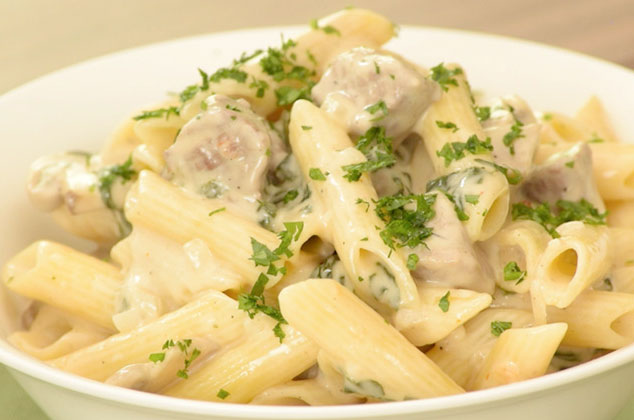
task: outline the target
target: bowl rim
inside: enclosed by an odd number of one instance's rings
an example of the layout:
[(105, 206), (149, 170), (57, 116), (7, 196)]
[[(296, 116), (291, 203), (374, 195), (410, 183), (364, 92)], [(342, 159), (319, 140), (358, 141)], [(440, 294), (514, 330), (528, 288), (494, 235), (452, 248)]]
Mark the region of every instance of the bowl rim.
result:
[[(223, 403), (182, 399), (117, 387), (88, 379), (56, 369), (12, 347), (4, 338), (0, 338), (0, 363), (4, 364), (12, 374), (19, 372), (37, 380), (94, 398), (147, 409), (157, 409), (172, 413), (224, 416), (228, 418), (245, 418), (254, 419), (269, 418), (290, 419), (300, 417), (310, 419), (326, 418), (335, 415), (339, 418), (368, 418), (391, 415), (419, 414), (437, 412), (446, 412), (498, 402), (524, 399), (575, 383), (581, 382), (591, 377), (607, 374), (620, 367), (634, 362), (634, 344), (578, 366), (536, 378), (495, 388), (436, 398), (375, 404), (369, 412), (364, 405), (312, 406), (273, 406)], [(45, 74), (0, 95), (0, 104), (28, 90), (34, 89), (51, 78), (67, 72), (80, 71), (84, 68), (151, 48), (163, 48), (173, 44), (235, 34), (255, 33), (263, 31), (295, 32), (306, 25), (284, 25), (248, 28), (182, 37), (128, 48), (92, 58)], [(406, 32), (421, 30), (448, 35), (458, 35), (513, 42), (563, 55), (600, 63), (614, 70), (625, 71), (634, 77), (634, 71), (624, 66), (582, 53), (523, 39), (475, 31), (416, 25), (401, 25)]]

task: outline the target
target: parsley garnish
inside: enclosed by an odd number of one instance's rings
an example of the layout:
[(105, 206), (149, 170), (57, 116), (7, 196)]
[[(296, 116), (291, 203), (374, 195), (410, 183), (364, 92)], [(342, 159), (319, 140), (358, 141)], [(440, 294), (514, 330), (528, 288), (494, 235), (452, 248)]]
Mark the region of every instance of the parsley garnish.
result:
[(518, 120), (515, 120), (515, 123), (511, 126), (511, 130), (504, 135), (503, 140), (503, 144), (509, 148), (511, 155), (515, 155), (515, 151), (513, 143), (518, 139), (525, 136), (522, 133), (522, 129), (523, 123)]
[(311, 126), (303, 125), (301, 126), (302, 130), (307, 131), (311, 130), (313, 127)]
[(366, 205), (366, 209), (365, 212), (367, 213), (370, 207), (370, 203), (367, 201), (360, 198), (357, 198), (355, 204), (362, 204)]
[(260, 65), (264, 73), (270, 75), (275, 81), (279, 82), (283, 80), (294, 80), (298, 82), (293, 86), (281, 86), (275, 90), (278, 105), (282, 106), (291, 104), (295, 101), (301, 99), (311, 100), (310, 94), (315, 82), (309, 78), (315, 76), (315, 71), (299, 65), (295, 61), (294, 55), (289, 53), (289, 49), (297, 45), (293, 40), (284, 41), (283, 39), (281, 48), (268, 48), (267, 53), (260, 61)]
[(475, 205), (477, 205), (479, 201), (479, 195), (475, 194), (466, 194), (464, 197), (466, 202)]
[(207, 79), (211, 82), (217, 83), (224, 79), (232, 79), (239, 83), (243, 83), (247, 80), (248, 74), (245, 72), (234, 67), (235, 68), (220, 68)]
[(490, 117), (491, 112), (490, 107), (486, 106), (481, 107), (479, 106), (474, 106), (473, 109), (479, 121), (484, 121), (489, 119)]
[[(190, 347), (192, 343), (192, 339), (185, 339), (174, 342), (172, 339), (168, 339), (162, 346), (162, 350), (168, 350), (174, 347), (178, 347), (185, 357), (184, 364), (184, 368), (177, 371), (176, 375), (181, 378), (188, 379), (188, 370), (193, 362), (200, 356), (201, 352), (198, 348), (194, 348), (190, 353)], [(149, 360), (154, 363), (163, 362), (167, 353), (163, 352), (159, 353), (154, 353), (149, 356)]]
[(450, 305), (449, 299), (450, 295), (450, 291), (446, 291), (448, 292), (440, 298), (438, 305), (439, 307), (444, 313), (448, 312)]
[(268, 89), (269, 85), (266, 81), (253, 78), (252, 83), (248, 86), (251, 88), (255, 88), (256, 90), (256, 97), (259, 98), (265, 97), (264, 96), (266, 89)]
[(504, 270), (504, 281), (515, 281), (516, 285), (521, 283), (525, 278), (527, 273), (526, 271), (522, 271), (518, 265), (515, 261), (511, 261), (505, 265)]
[(606, 220), (607, 212), (601, 213), (590, 203), (584, 199), (577, 202), (562, 200), (556, 201), (554, 212), (548, 203), (540, 203), (533, 206), (532, 204), (518, 203), (513, 204), (511, 214), (513, 220), (531, 220), (541, 224), (548, 233), (554, 238), (559, 238), (556, 228), (562, 224), (571, 221), (580, 221), (587, 224), (594, 225), (606, 225)]
[(365, 111), (372, 115), (380, 111), (382, 115), (378, 115), (378, 116), (370, 120), (372, 122), (376, 121), (380, 121), (388, 115), (388, 110), (387, 106), (383, 100), (380, 100), (374, 104), (365, 107), (364, 110)]
[(491, 327), (491, 332), (494, 336), (498, 337), (506, 330), (511, 328), (512, 326), (512, 322), (502, 321), (494, 321), (490, 323)]
[(152, 118), (159, 118), (165, 116), (166, 120), (171, 115), (176, 115), (176, 116), (180, 115), (180, 108), (173, 106), (166, 108), (162, 108), (148, 111), (144, 111), (140, 114), (133, 117), (133, 120), (140, 120)]
[(490, 166), (501, 173), (505, 176), (509, 184), (514, 185), (518, 184), (522, 180), (522, 176), (519, 170), (500, 165), (493, 162), (481, 159), (475, 159), (475, 161), (484, 165)]
[(436, 66), (431, 68), (432, 73), (431, 78), (438, 83), (445, 92), (448, 91), (448, 85), (458, 86), (458, 83), (454, 76), (459, 75), (463, 73), (462, 69), (458, 67), (450, 70), (445, 67), (443, 63), (441, 63)]
[(279, 338), (281, 343), (285, 335), (280, 325), (287, 323), (278, 308), (267, 305), (263, 293), (266, 285), (270, 279), (269, 275), (275, 276), (279, 274), (286, 274), (286, 268), (276, 266), (275, 262), (279, 261), (281, 256), (285, 256), (290, 258), (293, 254), (289, 247), (292, 241), (297, 241), (303, 230), (303, 222), (286, 222), (284, 225), (286, 229), (277, 235), (280, 240), (280, 244), (275, 250), (271, 251), (267, 246), (252, 238), (251, 241), (253, 253), (250, 260), (254, 261), (256, 266), (268, 266), (266, 273), (261, 273), (251, 289), (250, 293), (241, 293), (238, 297), (238, 308), (247, 312), (248, 316), (253, 319), (257, 312), (261, 312), (277, 321), (273, 329), (275, 336)]
[(382, 168), (392, 166), (396, 161), (392, 147), (392, 138), (385, 136), (385, 127), (371, 127), (359, 138), (355, 147), (364, 154), (367, 160), (363, 162), (343, 166), (342, 169), (347, 173), (343, 177), (352, 182), (358, 181), (364, 172), (374, 172)]
[(112, 186), (117, 179), (120, 179), (122, 184), (124, 184), (132, 179), (137, 173), (134, 169), (131, 168), (132, 164), (132, 156), (129, 156), (127, 160), (122, 164), (110, 166), (103, 169), (98, 173), (98, 186), (102, 200), (109, 209), (118, 209), (112, 199)]
[(436, 125), (440, 128), (448, 129), (452, 130), (452, 132), (456, 133), (459, 129), (454, 122), (447, 122), (437, 121), (439, 120), (435, 121)]
[(213, 215), (221, 212), (226, 210), (226, 207), (222, 207), (212, 211), (208, 214), (208, 216), (212, 216)]
[(326, 179), (326, 175), (318, 168), (310, 168), (309, 171), (309, 177), (314, 180), (319, 181), (325, 181)]
[(574, 169), (575, 161), (570, 161), (565, 163), (565, 166), (572, 169), (573, 167)]
[(444, 158), (445, 167), (448, 167), (452, 161), (461, 159), (465, 157), (465, 151), (475, 155), (478, 154), (485, 154), (493, 150), (493, 146), (491, 144), (491, 139), (487, 137), (485, 141), (480, 141), (476, 135), (473, 135), (468, 138), (466, 142), (453, 142), (447, 143), (438, 151), (436, 151), (436, 156)]
[(414, 270), (416, 267), (419, 261), (419, 258), (417, 254), (412, 253), (408, 255), (407, 262), (407, 268), (410, 270)]
[(325, 25), (327, 26), (320, 27), (317, 19), (311, 19), (309, 23), (310, 27), (314, 30), (321, 30), (327, 34), (334, 34), (341, 37), (341, 33), (334, 27), (330, 25)]
[(380, 74), (381, 72), (381, 70), (379, 66), (375, 60), (373, 63), (375, 68), (375, 72), (376, 74)]
[(221, 388), (218, 392), (217, 395), (217, 397), (223, 400), (229, 396), (230, 394), (229, 392)]
[(392, 249), (406, 246), (413, 248), (421, 244), (432, 234), (432, 228), (425, 226), (425, 223), (431, 220), (436, 216), (433, 207), (436, 197), (434, 194), (421, 194), (419, 195), (407, 195), (387, 196), (382, 198), (375, 202), (376, 206), (375, 211), (379, 218), (386, 224), (384, 229), (380, 231), (380, 236), (385, 244)]

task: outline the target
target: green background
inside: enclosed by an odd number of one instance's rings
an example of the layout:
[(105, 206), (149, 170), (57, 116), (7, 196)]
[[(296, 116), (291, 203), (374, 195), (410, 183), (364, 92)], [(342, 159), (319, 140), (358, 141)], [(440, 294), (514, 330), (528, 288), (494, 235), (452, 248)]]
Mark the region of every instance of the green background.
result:
[[(0, 366), (0, 414), (0, 418), (10, 420), (49, 420), (43, 413), (21, 388), (9, 374), (4, 367)], [(634, 420), (634, 399), (628, 405), (615, 420)], [(569, 420), (567, 419), (552, 419), (555, 420)]]

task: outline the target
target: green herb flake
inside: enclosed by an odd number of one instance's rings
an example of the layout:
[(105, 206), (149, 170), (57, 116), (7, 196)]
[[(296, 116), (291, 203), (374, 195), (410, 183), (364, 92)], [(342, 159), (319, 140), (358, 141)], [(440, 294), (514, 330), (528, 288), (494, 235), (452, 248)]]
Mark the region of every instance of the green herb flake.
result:
[(149, 355), (149, 360), (154, 363), (163, 362), (165, 358), (166, 354), (163, 352), (159, 353), (154, 353)]
[(489, 166), (501, 173), (505, 176), (509, 184), (514, 185), (518, 184), (522, 181), (522, 176), (519, 170), (501, 165), (497, 164), (493, 162), (482, 159), (475, 159), (475, 161), (484, 165)]
[(329, 34), (333, 34), (339, 36), (341, 36), (341, 34), (339, 30), (338, 30), (334, 27), (330, 25), (325, 25), (327, 26), (320, 27), (317, 19), (311, 19), (309, 22), (311, 29), (316, 30), (322, 30), (324, 33)]
[(208, 216), (212, 216), (213, 215), (221, 212), (226, 211), (226, 207), (222, 207), (212, 211), (208, 214)]
[(454, 86), (458, 86), (458, 83), (454, 76), (459, 75), (463, 73), (462, 69), (458, 67), (450, 70), (445, 67), (443, 63), (441, 63), (436, 66), (431, 68), (432, 73), (431, 76), (432, 80), (436, 81), (445, 92), (449, 90), (449, 85)]
[(140, 114), (133, 117), (133, 120), (137, 121), (142, 120), (153, 118), (158, 118), (165, 117), (165, 119), (168, 119), (170, 115), (180, 116), (180, 111), (179, 107), (171, 106), (167, 108), (162, 108), (148, 111), (144, 111)]
[(414, 270), (416, 267), (419, 261), (419, 258), (417, 254), (412, 253), (408, 255), (407, 260), (407, 268), (410, 270)]
[(310, 168), (309, 171), (309, 176), (312, 180), (319, 181), (325, 181), (326, 179), (326, 174), (325, 176), (321, 169), (317, 168)]
[(388, 115), (388, 109), (386, 104), (384, 100), (380, 100), (374, 104), (366, 106), (363, 110), (372, 115), (380, 112), (380, 115), (370, 120), (371, 122), (380, 121)]
[(357, 198), (355, 204), (361, 204), (366, 205), (366, 207), (365, 212), (367, 213), (370, 207), (370, 203), (367, 201), (360, 198)]
[(476, 205), (479, 203), (479, 198), (480, 196), (476, 194), (466, 194), (464, 197), (466, 202), (471, 204)]
[(572, 169), (573, 167), (574, 169), (575, 161), (570, 161), (565, 163), (565, 166)]
[(511, 155), (515, 154), (514, 142), (520, 138), (524, 137), (522, 130), (523, 123), (518, 120), (517, 119), (511, 127), (510, 131), (506, 133), (503, 137), (503, 144), (508, 147)]
[(481, 154), (487, 154), (493, 150), (493, 146), (491, 144), (491, 139), (487, 137), (484, 141), (480, 140), (476, 135), (473, 135), (468, 138), (466, 142), (452, 142), (446, 143), (440, 150), (436, 151), (436, 155), (443, 158), (444, 160), (445, 167), (449, 167), (452, 161), (457, 161), (465, 157), (467, 152), (474, 155)]
[(109, 166), (99, 171), (98, 176), (98, 187), (103, 203), (110, 209), (117, 209), (117, 208), (112, 198), (112, 188), (116, 180), (118, 180), (123, 184), (131, 180), (137, 173), (132, 167), (132, 157), (131, 154), (123, 164)]
[(553, 210), (548, 203), (542, 203), (534, 204), (521, 202), (513, 204), (511, 214), (513, 220), (531, 220), (536, 222), (543, 226), (546, 231), (554, 238), (558, 238), (559, 234), (556, 232), (556, 228), (564, 223), (572, 221), (580, 221), (586, 224), (593, 225), (606, 225), (606, 220), (607, 212), (601, 213), (590, 203), (584, 199), (577, 202), (562, 200), (557, 201)]
[(481, 107), (479, 106), (474, 106), (473, 108), (476, 115), (479, 121), (485, 121), (489, 119), (491, 114), (491, 110), (490, 107), (486, 106)]
[(217, 395), (217, 397), (223, 400), (227, 398), (230, 394), (229, 392), (221, 388), (218, 392)]
[(542, 116), (542, 120), (547, 121), (548, 121), (552, 120), (553, 116), (551, 113), (544, 113)]
[(273, 331), (275, 336), (279, 338), (279, 342), (282, 343), (286, 335), (281, 326), (281, 323), (279, 322), (274, 326)]
[(423, 243), (432, 233), (432, 229), (425, 224), (436, 216), (433, 207), (436, 198), (435, 194), (421, 194), (419, 195), (405, 195), (389, 196), (383, 197), (375, 202), (376, 206), (375, 211), (378, 216), (385, 224), (385, 228), (381, 230), (380, 236), (383, 241), (390, 249), (407, 246), (410, 248), (414, 248)]
[(311, 130), (313, 127), (311, 126), (303, 125), (301, 126), (302, 130), (307, 131)]
[(380, 74), (381, 72), (381, 70), (379, 66), (375, 60), (373, 63), (374, 64), (375, 72), (376, 74)]
[(394, 156), (392, 144), (393, 139), (386, 136), (384, 127), (377, 126), (369, 129), (359, 138), (355, 147), (365, 155), (367, 161), (354, 164), (345, 165), (341, 168), (347, 173), (343, 177), (350, 182), (354, 182), (358, 181), (364, 172), (374, 172), (384, 168), (393, 166), (396, 162), (396, 157)]
[(269, 87), (269, 85), (266, 81), (253, 78), (252, 82), (250, 83), (249, 87), (252, 88), (256, 89), (256, 98), (260, 98), (264, 97), (266, 91)]
[(445, 129), (449, 129), (453, 131), (452, 132), (456, 133), (459, 129), (454, 122), (447, 122), (437, 121), (439, 120), (435, 121), (437, 127)]
[(243, 83), (247, 80), (248, 74), (245, 72), (234, 67), (232, 68), (221, 68), (219, 69), (209, 77), (209, 81), (217, 83), (224, 79), (230, 79), (234, 80), (239, 83)]
[(444, 313), (448, 312), (450, 305), (449, 299), (450, 295), (450, 291), (446, 291), (448, 292), (440, 298), (438, 305), (439, 307)]
[(515, 261), (511, 261), (506, 264), (503, 270), (504, 276), (504, 281), (515, 281), (516, 286), (521, 283), (525, 279), (527, 272), (520, 269), (519, 265)]
[(495, 321), (491, 322), (491, 332), (494, 336), (498, 337), (505, 331), (511, 328), (512, 326), (512, 322), (502, 321)]

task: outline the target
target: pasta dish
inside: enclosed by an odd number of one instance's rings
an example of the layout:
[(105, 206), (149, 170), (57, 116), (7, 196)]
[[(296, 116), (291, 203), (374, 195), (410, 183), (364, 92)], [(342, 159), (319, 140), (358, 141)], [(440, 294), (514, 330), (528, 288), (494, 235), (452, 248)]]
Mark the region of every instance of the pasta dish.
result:
[(38, 240), (4, 263), (0, 275), (14, 312), (9, 343), (54, 368), (113, 385), (187, 399), (271, 405), (326, 405), (371, 403), (436, 397), (501, 386), (573, 367), (634, 342), (634, 192), (634, 146), (620, 143), (598, 98), (592, 96), (573, 118), (556, 112), (536, 112), (517, 94), (488, 99), (470, 87), (466, 69), (455, 63), (415, 63), (383, 47), (398, 31), (387, 18), (363, 9), (350, 8), (310, 23), (307, 32), (294, 39), (281, 38), (280, 45), (242, 53), (231, 64), (213, 71), (198, 69), (199, 80), (163, 102), (137, 110), (117, 128), (100, 153), (70, 151), (40, 158), (32, 163), (26, 187), (31, 202), (67, 231), (99, 245), (91, 255), (50, 240)]

